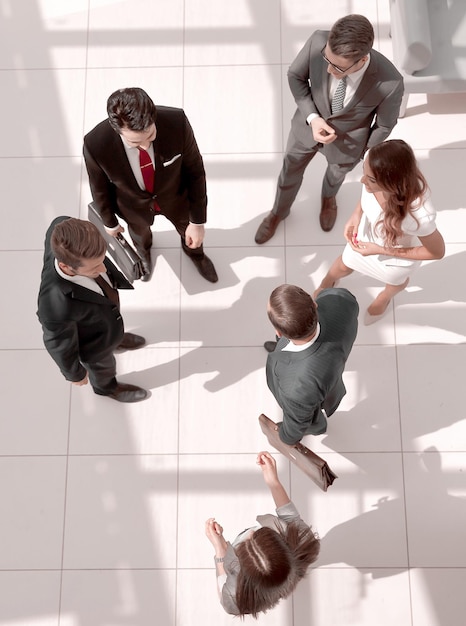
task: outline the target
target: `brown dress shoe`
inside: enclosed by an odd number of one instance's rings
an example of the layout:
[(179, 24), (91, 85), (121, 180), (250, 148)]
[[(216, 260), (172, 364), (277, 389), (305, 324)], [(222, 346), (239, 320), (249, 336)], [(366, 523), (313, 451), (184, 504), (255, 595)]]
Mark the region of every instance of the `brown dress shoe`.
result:
[(255, 242), (258, 244), (262, 244), (266, 242), (272, 238), (276, 231), (278, 224), (283, 220), (278, 216), (271, 212), (262, 222), (259, 227), (256, 233), (255, 238)]
[(326, 232), (331, 231), (335, 223), (337, 214), (337, 208), (336, 199), (333, 195), (333, 197), (322, 197), (321, 211), (319, 217), (322, 230)]

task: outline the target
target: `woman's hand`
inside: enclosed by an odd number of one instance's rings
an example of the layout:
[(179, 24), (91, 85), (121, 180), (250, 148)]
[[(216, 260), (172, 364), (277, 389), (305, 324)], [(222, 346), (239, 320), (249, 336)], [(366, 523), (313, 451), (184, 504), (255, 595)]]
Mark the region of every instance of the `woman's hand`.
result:
[(381, 254), (387, 254), (387, 251), (381, 246), (377, 244), (370, 242), (363, 241), (359, 241), (355, 238), (352, 240), (348, 240), (350, 247), (356, 252), (363, 256), (367, 256)]
[(215, 521), (215, 518), (209, 518), (205, 523), (205, 533), (207, 537), (212, 544), (216, 552), (216, 556), (223, 556), (226, 549), (226, 542), (223, 536), (223, 527)]
[(256, 462), (261, 467), (263, 474), (264, 480), (269, 487), (279, 482), (275, 458), (267, 451), (263, 451), (258, 454)]
[(359, 202), (356, 208), (345, 225), (344, 230), (344, 237), (348, 243), (357, 243), (357, 234), (359, 226), (362, 216), (362, 210), (361, 206)]

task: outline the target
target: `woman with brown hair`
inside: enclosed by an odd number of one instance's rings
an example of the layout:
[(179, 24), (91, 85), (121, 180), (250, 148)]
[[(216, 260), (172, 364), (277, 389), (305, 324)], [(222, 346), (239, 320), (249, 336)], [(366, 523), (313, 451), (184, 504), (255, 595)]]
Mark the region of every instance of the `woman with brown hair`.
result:
[(250, 613), (255, 619), (260, 612), (264, 612), (271, 608), (293, 591), (300, 579), (304, 577), (310, 564), (316, 560), (319, 553), (320, 543), (318, 537), (302, 519), (278, 478), (275, 460), (269, 452), (260, 452), (257, 457), (257, 462), (263, 472), (264, 479), (270, 490), (275, 503), (277, 516), (265, 515), (256, 517), (259, 525), (245, 530), (231, 544), (224, 539), (222, 527), (211, 517), (206, 522), (206, 535), (214, 547), (218, 590), (221, 604), (227, 613), (242, 616)]
[(436, 214), (428, 199), (428, 185), (417, 164), (412, 148), (402, 140), (388, 140), (373, 147), (369, 150), (364, 161), (361, 181), (363, 185), (361, 200), (345, 226), (344, 233), (347, 244), (343, 253), (333, 264), (316, 291), (314, 297), (323, 289), (334, 286), (335, 282), (355, 270), (384, 282), (385, 287), (368, 308), (365, 319), (366, 325), (374, 323), (384, 315), (392, 298), (407, 286), (410, 274), (425, 260), (441, 259), (446, 251), (444, 241), (435, 224)]

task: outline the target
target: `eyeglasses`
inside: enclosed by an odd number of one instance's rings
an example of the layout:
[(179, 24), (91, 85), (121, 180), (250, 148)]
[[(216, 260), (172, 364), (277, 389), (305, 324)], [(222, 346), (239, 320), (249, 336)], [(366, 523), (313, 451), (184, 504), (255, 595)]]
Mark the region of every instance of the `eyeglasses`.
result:
[(343, 74), (347, 72), (353, 67), (359, 63), (364, 57), (362, 57), (356, 61), (346, 69), (341, 68), (331, 62), (327, 57), (324, 52), (326, 46), (324, 46), (321, 51), (321, 54), (323, 58), (326, 62), (328, 64), (338, 72), (341, 74)]

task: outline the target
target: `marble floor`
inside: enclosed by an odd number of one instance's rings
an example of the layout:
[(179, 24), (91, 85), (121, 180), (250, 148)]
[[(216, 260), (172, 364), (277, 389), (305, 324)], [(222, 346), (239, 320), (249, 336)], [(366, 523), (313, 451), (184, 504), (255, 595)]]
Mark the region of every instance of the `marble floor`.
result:
[[(285, 281), (312, 291), (343, 246), (342, 228), (360, 194), (360, 170), (352, 171), (339, 194), (339, 217), (334, 231), (324, 234), (317, 225), (323, 160), (318, 156), (310, 167), (290, 217), (266, 246), (256, 246), (253, 233), (271, 205), (294, 104), (286, 79), (286, 69), (310, 33), (353, 11), (366, 14), (376, 28), (376, 47), (390, 57), (389, 0), (236, 0), (1, 0), (0, 7), (1, 134), (0, 171), (2, 189), (0, 351), (2, 417), (0, 421), (0, 626), (220, 626), (239, 623), (222, 611), (216, 595), (211, 545), (204, 536), (204, 520), (213, 515), (224, 525), (227, 539), (252, 523), (257, 513), (273, 512), (273, 504), (254, 461), (257, 452), (268, 447), (256, 420), (261, 411), (278, 421), (281, 414), (265, 383), (263, 342), (273, 336), (265, 311), (268, 294)], [(410, 97), (407, 113), (391, 134), (411, 143), (429, 183), (448, 251), (443, 261), (424, 264), (379, 324), (361, 327), (344, 376), (348, 392), (325, 435), (304, 440), (326, 459), (340, 477), (326, 494), (277, 454), (280, 474), (299, 510), (322, 537), (321, 557), (294, 595), (256, 622), (273, 626), (461, 626), (466, 612), (466, 424), (461, 390), (466, 378), (466, 203), (465, 199), (466, 95)], [(81, 156), (82, 136), (104, 117), (107, 95), (127, 85), (144, 87), (156, 103), (183, 107), (194, 128), (208, 175), (209, 213), (206, 247), (221, 277), (215, 286), (203, 280), (180, 250), (178, 236), (161, 217), (154, 226), (156, 266), (152, 281), (121, 295), (126, 327), (147, 337), (147, 346), (139, 352), (117, 355), (119, 378), (151, 389), (148, 401), (126, 406), (66, 383), (45, 350), (35, 313), (45, 230), (56, 215), (86, 217), (90, 193)], [(355, 274), (343, 282), (357, 297), (363, 312), (380, 285)]]

